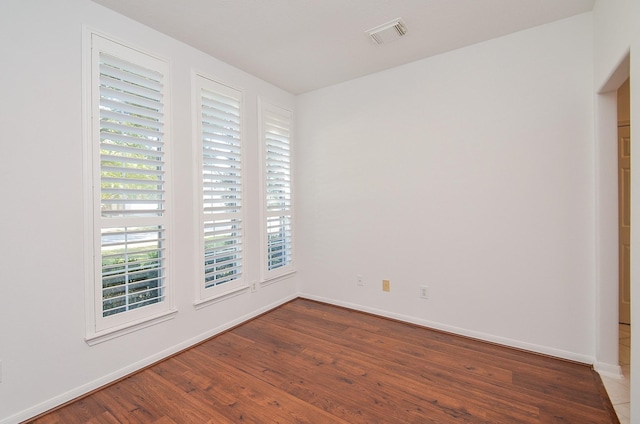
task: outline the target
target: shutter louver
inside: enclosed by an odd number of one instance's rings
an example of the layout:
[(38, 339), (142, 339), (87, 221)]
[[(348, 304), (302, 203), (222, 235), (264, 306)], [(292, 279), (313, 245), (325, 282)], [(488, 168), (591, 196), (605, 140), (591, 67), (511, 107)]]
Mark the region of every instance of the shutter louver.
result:
[(164, 127), (163, 122), (163, 74), (118, 58), (100, 51), (99, 57), (100, 195), (102, 278), (102, 316), (106, 317), (165, 301), (165, 231), (163, 220), (165, 206), (165, 158), (163, 134)]
[(266, 268), (267, 272), (286, 267), (292, 264), (292, 213), (291, 160), (291, 147), (290, 143), (291, 119), (290, 112), (273, 108), (263, 109), (264, 153), (266, 228), (267, 245), (266, 250)]
[(100, 57), (100, 124), (101, 208), (103, 217), (146, 216), (162, 216), (164, 202), (163, 196), (164, 192), (162, 114), (163, 108), (162, 75), (116, 58), (101, 52)]
[(201, 78), (202, 87), (200, 91), (200, 122), (202, 162), (202, 228), (204, 240), (204, 290), (224, 286), (224, 290), (235, 287), (242, 282), (243, 267), (242, 176), (241, 121), (241, 92)]
[(289, 215), (283, 215), (267, 218), (267, 235), (268, 239), (267, 254), (267, 270), (271, 270), (283, 267), (291, 263), (291, 219)]
[(164, 274), (163, 258), (164, 254), (163, 250), (164, 233), (160, 227), (124, 227), (104, 229), (102, 235), (103, 317), (159, 302), (164, 299), (164, 290), (162, 282)]

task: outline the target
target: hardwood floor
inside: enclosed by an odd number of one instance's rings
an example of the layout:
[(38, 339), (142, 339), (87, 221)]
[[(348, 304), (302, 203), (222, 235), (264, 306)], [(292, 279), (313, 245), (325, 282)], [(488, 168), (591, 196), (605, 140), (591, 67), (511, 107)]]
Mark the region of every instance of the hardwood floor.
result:
[(619, 423), (599, 377), (591, 367), (485, 343), (307, 300), (297, 299), (253, 320), (31, 422), (39, 424), (110, 423), (395, 423)]

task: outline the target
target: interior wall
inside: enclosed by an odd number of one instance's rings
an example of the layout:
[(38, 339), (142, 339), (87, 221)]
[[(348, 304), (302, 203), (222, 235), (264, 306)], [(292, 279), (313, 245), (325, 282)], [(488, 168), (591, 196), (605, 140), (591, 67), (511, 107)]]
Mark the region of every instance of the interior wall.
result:
[[(0, 227), (3, 242), (0, 249), (0, 358), (2, 369), (0, 388), (0, 424), (18, 422), (124, 375), (291, 298), (297, 294), (296, 278), (291, 278), (198, 310), (194, 308), (196, 277), (196, 236), (193, 223), (194, 209), (191, 98), (191, 72), (195, 69), (243, 90), (245, 105), (246, 180), (247, 242), (245, 274), (249, 281), (259, 280), (259, 234), (257, 96), (288, 108), (296, 106), (294, 96), (87, 0), (3, 0), (0, 16), (0, 53), (3, 59), (0, 83), (0, 125), (3, 135), (0, 175), (3, 198)], [(91, 347), (85, 343), (83, 213), (83, 187), (82, 54), (83, 25), (168, 59), (171, 64), (172, 121), (174, 149), (174, 256), (177, 314), (174, 319)]]
[[(298, 214), (301, 290), (307, 296), (528, 349), (592, 363), (595, 356), (594, 212), (593, 59), (592, 14), (588, 13), (299, 96), (298, 101)], [(429, 299), (419, 298), (419, 286), (428, 285)], [(381, 280), (390, 279), (391, 292), (382, 292)], [(356, 275), (363, 275), (364, 286), (356, 285)]]

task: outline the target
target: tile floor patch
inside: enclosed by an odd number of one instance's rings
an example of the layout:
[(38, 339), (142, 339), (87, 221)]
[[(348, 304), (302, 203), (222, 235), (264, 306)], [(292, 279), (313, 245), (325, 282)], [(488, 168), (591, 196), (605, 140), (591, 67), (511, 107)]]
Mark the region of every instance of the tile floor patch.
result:
[(601, 377), (615, 410), (621, 424), (630, 424), (630, 353), (631, 339), (630, 326), (625, 324), (619, 324), (619, 362), (622, 369), (623, 379), (618, 379), (607, 377)]

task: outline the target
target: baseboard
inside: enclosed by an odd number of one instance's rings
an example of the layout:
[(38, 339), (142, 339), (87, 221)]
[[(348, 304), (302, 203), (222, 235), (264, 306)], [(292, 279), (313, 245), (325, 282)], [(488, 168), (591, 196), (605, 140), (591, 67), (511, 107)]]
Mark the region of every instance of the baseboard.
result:
[(300, 293), (298, 297), (343, 307), (388, 318), (447, 332), (484, 341), (557, 358), (590, 365), (595, 364), (595, 358), (590, 356), (580, 354), (553, 348), (546, 346), (538, 345), (475, 331), (443, 324), (414, 317), (400, 314), (356, 304), (304, 293)]
[(617, 364), (611, 364), (600, 362), (595, 362), (594, 369), (602, 376), (618, 379), (623, 379), (624, 377), (622, 372), (622, 368)]
[(0, 420), (0, 424), (17, 424), (33, 418), (66, 403), (82, 397), (91, 392), (106, 386), (129, 375), (191, 347), (227, 330), (239, 325), (295, 299), (300, 296), (295, 294), (286, 297), (227, 323), (171, 347), (130, 365), (67, 392), (59, 395), (18, 413)]

